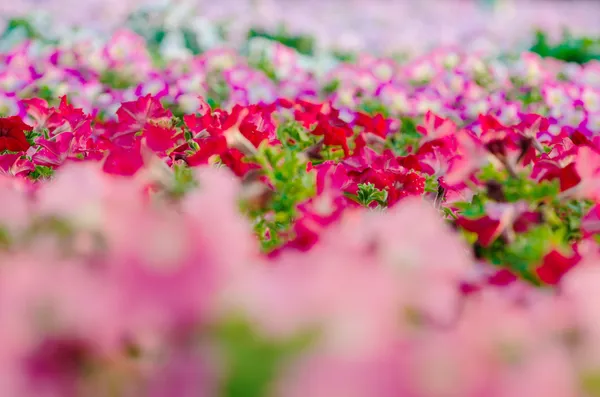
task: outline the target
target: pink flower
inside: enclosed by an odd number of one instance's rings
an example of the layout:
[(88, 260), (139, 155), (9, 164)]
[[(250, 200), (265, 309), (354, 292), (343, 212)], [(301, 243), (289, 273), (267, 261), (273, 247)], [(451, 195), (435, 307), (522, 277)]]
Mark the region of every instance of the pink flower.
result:
[(12, 153), (14, 154), (4, 154), (0, 155), (0, 174), (22, 177), (27, 176), (30, 172), (34, 171), (35, 167), (33, 163), (25, 158), (22, 158), (22, 154)]
[(575, 161), (575, 168), (579, 177), (581, 180), (574, 188), (573, 197), (591, 199), (596, 201), (600, 201), (600, 155), (597, 151), (585, 146), (579, 148), (578, 155)]
[(45, 100), (38, 98), (28, 98), (22, 100), (27, 109), (27, 114), (32, 118), (34, 122), (34, 126), (39, 129), (46, 127), (46, 124), (51, 113), (47, 103)]
[(123, 102), (117, 112), (117, 116), (120, 124), (119, 129), (122, 130), (114, 134), (111, 138), (114, 140), (122, 136), (133, 134), (142, 130), (145, 125), (150, 122), (159, 123), (168, 122), (172, 117), (171, 111), (165, 109), (158, 99), (149, 94), (139, 98), (135, 101)]
[(457, 154), (451, 161), (449, 170), (444, 177), (444, 182), (450, 186), (454, 186), (467, 180), (484, 165), (488, 162), (488, 155), (481, 141), (472, 134), (465, 130), (461, 130), (456, 135), (458, 145)]
[(1, 175), (0, 176), (0, 227), (10, 232), (18, 231), (25, 227), (29, 222), (29, 218), (31, 214), (31, 202), (19, 180)]
[(445, 137), (453, 135), (456, 131), (456, 125), (451, 120), (442, 118), (436, 115), (433, 112), (429, 111), (425, 114), (424, 122), (425, 126), (418, 126), (416, 130), (426, 137), (421, 141), (421, 145), (434, 140), (441, 139)]
[(581, 220), (581, 230), (584, 235), (584, 237), (588, 237), (595, 234), (600, 233), (600, 205), (596, 205), (591, 208), (587, 214), (585, 214)]
[(528, 210), (528, 203), (522, 202), (517, 203), (488, 203), (486, 206), (487, 215), (481, 217), (476, 219), (472, 219), (461, 217), (457, 220), (457, 224), (466, 230), (477, 234), (477, 239), (478, 243), (485, 247), (490, 246), (499, 236), (506, 232), (510, 238), (515, 232), (520, 233), (525, 232), (531, 225), (539, 222), (540, 216)]
[(71, 154), (74, 141), (74, 135), (71, 133), (62, 133), (50, 139), (45, 139), (39, 138), (36, 142), (40, 148), (32, 157), (33, 162), (38, 165), (54, 167), (61, 165)]

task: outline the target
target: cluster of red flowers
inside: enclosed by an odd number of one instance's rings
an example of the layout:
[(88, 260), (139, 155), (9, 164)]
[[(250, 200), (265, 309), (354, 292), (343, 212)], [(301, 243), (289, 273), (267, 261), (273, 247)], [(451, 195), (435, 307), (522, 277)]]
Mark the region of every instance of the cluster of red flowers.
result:
[[(35, 183), (65, 163), (73, 161), (100, 161), (106, 173), (128, 177), (134, 176), (143, 167), (156, 162), (183, 169), (208, 164), (226, 166), (249, 187), (244, 197), (254, 221), (266, 225), (259, 233), (273, 256), (288, 248), (307, 250), (317, 243), (322, 230), (339, 220), (344, 211), (365, 206), (374, 209), (390, 208), (407, 196), (421, 196), (430, 201), (445, 219), (467, 234), (473, 233), (476, 254), (492, 263), (508, 267), (509, 281), (519, 272), (529, 274), (539, 281), (554, 285), (578, 260), (577, 245), (594, 237), (595, 202), (600, 198), (600, 184), (596, 183), (600, 162), (600, 140), (568, 127), (555, 134), (550, 133), (548, 119), (534, 114), (523, 114), (518, 125), (506, 126), (491, 115), (483, 115), (468, 129), (462, 129), (453, 121), (428, 112), (421, 124), (408, 119), (400, 121), (359, 111), (342, 113), (328, 104), (280, 99), (274, 103), (234, 107), (229, 111), (212, 108), (202, 100), (197, 113), (176, 117), (154, 97), (148, 95), (120, 105), (116, 120), (106, 120), (75, 108), (63, 97), (56, 108), (39, 99), (24, 100), (29, 118), (25, 122), (16, 116), (0, 119), (1, 147), (0, 163), (3, 173)], [(498, 256), (497, 252), (511, 251), (516, 240), (523, 239), (540, 228), (546, 228), (563, 237), (546, 246), (538, 256), (528, 260), (527, 269), (515, 269), (510, 256)], [(157, 193), (173, 183), (152, 181), (147, 191)], [(289, 172), (278, 168), (287, 166), (281, 156), (293, 156), (297, 168)], [(581, 204), (578, 213), (568, 210), (573, 199)], [(278, 179), (287, 172), (286, 188), (277, 187)], [(566, 217), (556, 224), (548, 223), (552, 214)], [(282, 217), (286, 216), (287, 222), (268, 220)], [(274, 194), (288, 203), (273, 201)]]

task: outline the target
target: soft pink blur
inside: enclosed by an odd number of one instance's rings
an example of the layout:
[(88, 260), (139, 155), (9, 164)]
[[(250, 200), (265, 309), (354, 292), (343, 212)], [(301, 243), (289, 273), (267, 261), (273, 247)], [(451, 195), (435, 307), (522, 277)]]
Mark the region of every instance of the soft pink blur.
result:
[[(274, 0), (175, 0), (170, 3), (189, 7), (188, 15), (199, 15), (210, 21), (231, 20), (232, 35), (239, 37), (252, 25), (275, 27), (283, 21), (292, 31), (310, 33), (318, 37), (319, 43), (325, 45), (334, 43), (352, 48), (383, 50), (400, 46), (421, 46), (432, 43), (441, 44), (460, 43), (466, 41), (486, 42), (492, 40), (511, 44), (516, 41), (527, 40), (532, 29), (539, 26), (557, 34), (565, 25), (575, 32), (599, 33), (597, 17), (600, 12), (600, 3), (593, 1), (496, 0), (492, 2), (465, 0)], [(71, 0), (31, 0), (5, 1), (0, 2), (0, 15), (22, 15), (34, 10), (47, 12), (60, 22), (104, 29), (122, 25), (125, 16), (140, 6), (166, 3), (159, 0), (86, 0), (79, 2), (77, 7), (72, 7)], [(491, 7), (484, 3), (495, 3)]]

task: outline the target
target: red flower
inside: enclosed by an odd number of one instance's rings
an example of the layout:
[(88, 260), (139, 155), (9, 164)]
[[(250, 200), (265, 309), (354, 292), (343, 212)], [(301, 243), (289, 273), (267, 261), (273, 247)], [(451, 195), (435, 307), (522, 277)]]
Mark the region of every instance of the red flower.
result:
[(502, 139), (508, 131), (508, 128), (500, 123), (494, 116), (490, 115), (479, 115), (479, 123), (481, 127), (482, 133), (481, 131), (482, 136), (493, 135), (491, 136), (495, 137), (490, 140)]
[(131, 148), (123, 148), (116, 146), (110, 151), (104, 163), (103, 168), (104, 172), (115, 175), (128, 176), (132, 176), (144, 165), (142, 156), (140, 150), (139, 144)]
[(308, 224), (313, 223), (309, 221), (305, 222), (301, 220), (294, 225), (295, 238), (286, 244), (286, 247), (298, 250), (303, 252), (307, 251), (317, 243), (319, 239), (318, 233), (311, 228)]
[(0, 151), (4, 151), (7, 150), (17, 152), (26, 151), (31, 146), (27, 140), (25, 135), (25, 131), (32, 130), (32, 127), (26, 124), (17, 116), (10, 116), (12, 117), (0, 118)]
[(560, 190), (565, 191), (577, 185), (582, 181), (576, 170), (575, 163), (571, 163), (561, 168), (558, 163), (547, 160), (541, 160), (535, 166), (533, 175), (535, 176), (542, 173), (542, 177), (538, 178), (539, 181), (558, 179), (560, 183)]
[(402, 157), (398, 157), (398, 160), (399, 164), (409, 170), (418, 171), (422, 171), (422, 166), (419, 160), (419, 159), (420, 158), (413, 154), (409, 154), (409, 155)]
[(221, 156), (222, 163), (229, 167), (233, 171), (236, 176), (241, 177), (245, 175), (248, 172), (253, 169), (260, 168), (257, 164), (253, 163), (246, 162), (243, 153), (236, 149), (229, 149), (228, 151), (224, 152)]
[(210, 158), (215, 155), (221, 155), (227, 151), (227, 144), (226, 140), (224, 136), (210, 136), (205, 138), (196, 140), (200, 147), (198, 151), (191, 155), (186, 157), (186, 161), (188, 165), (193, 166), (203, 164), (207, 164)]
[(471, 219), (462, 217), (457, 220), (457, 224), (464, 229), (470, 232), (476, 233), (478, 237), (477, 241), (482, 247), (487, 247), (493, 243), (503, 230), (500, 220), (491, 218), (488, 216), (484, 216), (477, 219)]
[(156, 153), (160, 153), (161, 154), (174, 147), (176, 143), (177, 138), (181, 137), (177, 132), (175, 128), (165, 127), (149, 123), (144, 126), (143, 135), (146, 139), (148, 147)]
[(380, 114), (373, 116), (364, 113), (358, 112), (355, 119), (354, 123), (359, 126), (363, 127), (365, 132), (372, 133), (380, 137), (385, 139), (389, 131), (390, 122), (387, 120)]
[(407, 173), (397, 173), (393, 189), (389, 191), (388, 200), (388, 206), (391, 206), (405, 197), (422, 195), (424, 193), (425, 185), (425, 178), (414, 172), (409, 172)]
[(567, 257), (555, 250), (553, 250), (544, 257), (542, 265), (536, 269), (536, 273), (541, 281), (550, 285), (556, 285), (561, 280), (565, 273), (577, 264), (581, 258), (576, 252), (572, 257)]
[(522, 233), (527, 231), (534, 224), (541, 222), (540, 215), (528, 210), (528, 205), (522, 201), (517, 203), (489, 203), (486, 207), (487, 215), (481, 217), (477, 219), (472, 219), (461, 217), (457, 220), (457, 225), (470, 232), (476, 233), (478, 237), (478, 243), (484, 247), (491, 245), (496, 239), (506, 231), (513, 231), (517, 233)]
[(149, 95), (143, 97), (139, 97), (136, 101), (123, 102), (117, 112), (118, 124), (114, 126), (115, 128), (109, 131), (110, 135), (107, 136), (114, 142), (121, 146), (132, 146), (136, 133), (143, 130), (145, 126), (149, 123), (162, 126), (168, 125), (172, 117), (171, 111), (164, 108), (160, 101), (156, 98)]
[(487, 281), (490, 285), (499, 286), (505, 286), (510, 284), (517, 280), (517, 276), (508, 269), (502, 269), (489, 276)]
[(321, 116), (317, 125), (312, 132), (313, 135), (324, 137), (323, 144), (330, 146), (341, 146), (344, 152), (344, 156), (347, 157), (350, 155), (349, 147), (347, 141), (348, 137), (352, 136), (352, 131), (347, 124), (341, 121), (333, 120), (333, 122), (328, 118)]
[(594, 148), (594, 144), (582, 133), (581, 132), (576, 130), (571, 135), (571, 139), (574, 144), (578, 146), (588, 146), (592, 148)]
[(274, 134), (270, 133), (267, 128), (258, 128), (257, 124), (258, 125), (266, 125), (265, 118), (259, 114), (252, 114), (254, 115), (247, 116), (242, 120), (239, 126), (239, 131), (254, 147), (258, 148), (261, 142), (270, 138), (272, 138)]

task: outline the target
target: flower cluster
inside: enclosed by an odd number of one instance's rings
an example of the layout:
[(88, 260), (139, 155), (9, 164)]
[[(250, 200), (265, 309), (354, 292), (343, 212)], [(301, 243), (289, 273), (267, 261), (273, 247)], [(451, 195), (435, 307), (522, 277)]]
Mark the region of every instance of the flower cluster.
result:
[(569, 64), (528, 53), (508, 59), (445, 48), (406, 62), (363, 55), (325, 63), (276, 42), (257, 37), (243, 51), (216, 49), (194, 56), (166, 58), (139, 35), (121, 30), (106, 42), (77, 41), (59, 46), (33, 39), (1, 54), (0, 191), (0, 383), (6, 396), (316, 396), (513, 397), (539, 395), (560, 397), (593, 396), (600, 394), (600, 310), (594, 301), (600, 274), (600, 63)]

